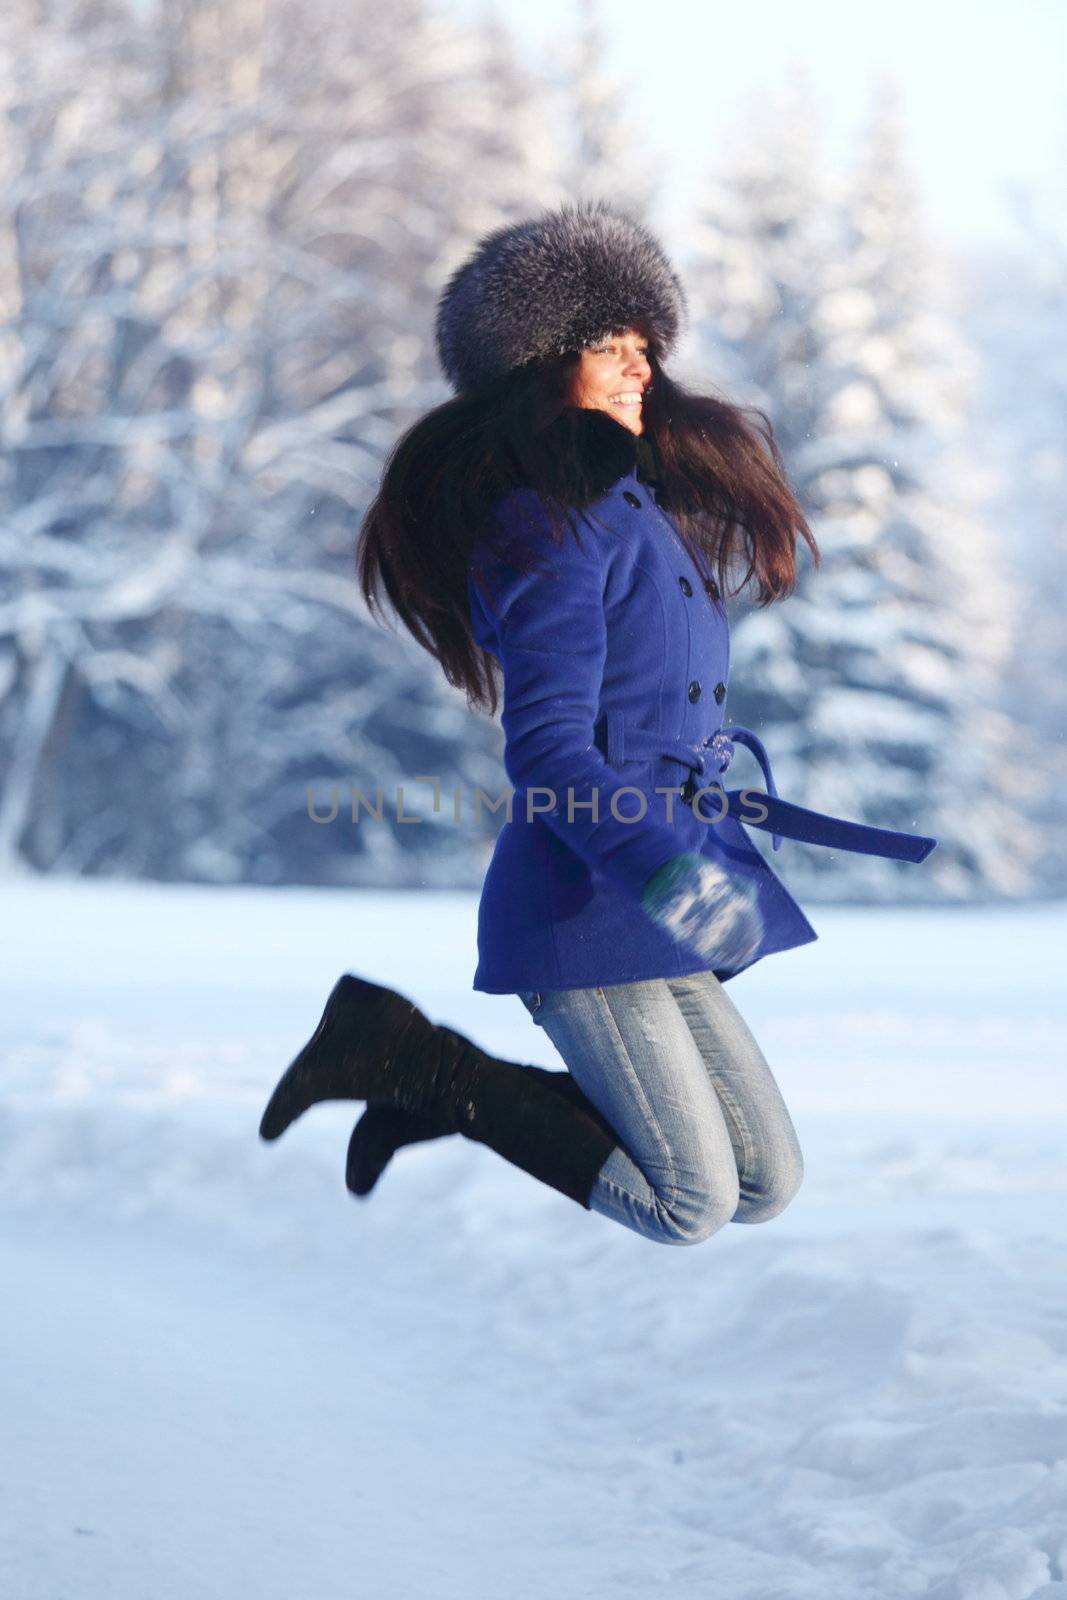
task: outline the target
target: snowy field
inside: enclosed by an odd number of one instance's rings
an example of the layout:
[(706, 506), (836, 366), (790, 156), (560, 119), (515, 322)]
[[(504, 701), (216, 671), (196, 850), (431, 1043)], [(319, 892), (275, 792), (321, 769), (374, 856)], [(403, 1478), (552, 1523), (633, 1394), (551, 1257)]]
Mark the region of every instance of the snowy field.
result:
[(0, 1453), (0, 1600), (660, 1600), (1033, 1600), (1067, 1596), (1067, 1099), (1063, 1090), (1067, 908), (878, 913), (809, 907), (819, 941), (766, 960), (728, 986), (774, 1066), (806, 1152), (806, 1182), (790, 1209), (764, 1226), (732, 1226), (692, 1249), (656, 1245), (577, 1207), (479, 1147), (458, 1139), (403, 1151), (368, 1202), (344, 1190), (344, 1148), (359, 1106), (317, 1105), (274, 1147), (257, 1140), (258, 1116), (279, 1073), (313, 1028), (333, 980), (346, 968), (404, 989), (429, 1012), (512, 1058), (561, 1064), (516, 998), (473, 993), (475, 896), (191, 888), (50, 881), (4, 883), (0, 1253), (3, 1449)]

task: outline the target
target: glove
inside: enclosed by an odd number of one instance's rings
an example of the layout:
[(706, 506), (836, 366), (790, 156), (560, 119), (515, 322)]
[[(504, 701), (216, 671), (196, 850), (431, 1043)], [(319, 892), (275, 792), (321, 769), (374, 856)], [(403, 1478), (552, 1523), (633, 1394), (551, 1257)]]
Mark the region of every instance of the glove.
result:
[(724, 967), (740, 968), (756, 955), (765, 929), (755, 888), (747, 880), (728, 872), (713, 860), (694, 851), (686, 851), (671, 859), (648, 879), (641, 892), (641, 904), (653, 922), (694, 953)]

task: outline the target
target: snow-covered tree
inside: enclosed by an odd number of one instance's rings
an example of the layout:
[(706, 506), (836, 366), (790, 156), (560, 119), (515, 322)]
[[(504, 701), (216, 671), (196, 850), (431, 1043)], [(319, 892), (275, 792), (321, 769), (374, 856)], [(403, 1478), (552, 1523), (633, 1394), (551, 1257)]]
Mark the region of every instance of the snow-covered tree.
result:
[(639, 217), (650, 212), (662, 164), (657, 152), (646, 149), (638, 131), (632, 94), (610, 69), (611, 29), (598, 0), (577, 0), (574, 8), (575, 24), (554, 44), (551, 75), (557, 98), (557, 120), (564, 134), (565, 150), (559, 170), (564, 198), (569, 200), (604, 199)]
[[(446, 393), (432, 357), (432, 302), (464, 225), (523, 197), (523, 149), (501, 137), (490, 115), (506, 41), (462, 29), (417, 0), (382, 9), (364, 0), (191, 0), (132, 13), (118, 0), (13, 0), (0, 21), (0, 236), (0, 414), (7, 466), (0, 487), (0, 848), (5, 866), (230, 879), (440, 882), (475, 877), (486, 824), (433, 813), (429, 787), (411, 793), (412, 773), (435, 774), (468, 790), (492, 777), (499, 730), (472, 715), (427, 655), (367, 618), (353, 580), (354, 531), (398, 428)], [(408, 779), (405, 807), (447, 827), (320, 828), (307, 817), (308, 786), (354, 783), (370, 795)]]
[(1018, 754), (1011, 767), (1012, 778), (1042, 836), (1040, 891), (1050, 896), (1067, 892), (1067, 633), (1063, 628), (1062, 601), (1067, 589), (1067, 196), (1063, 191), (1042, 193), (1015, 185), (1008, 195), (1018, 238), (1013, 246), (984, 251), (969, 263), (965, 281), (967, 329), (982, 354), (986, 376), (977, 423), (979, 445), (996, 470), (998, 485), (990, 510), (998, 535), (1000, 565), (1014, 573), (1023, 598), (1012, 654), (1005, 673), (1006, 707), (1020, 733)]
[(794, 845), (785, 873), (805, 892), (848, 899), (971, 898), (1029, 893), (1037, 845), (1005, 770), (1014, 733), (1002, 705), (1017, 593), (982, 517), (983, 470), (966, 447), (966, 426), (976, 375), (974, 358), (957, 330), (936, 251), (925, 236), (902, 148), (892, 85), (883, 83), (859, 156), (845, 178), (827, 173), (819, 155), (817, 105), (802, 72), (779, 100), (766, 103), (703, 206), (692, 269), (705, 337), (704, 356), (727, 392), (768, 412), (823, 556), (817, 573), (803, 554), (797, 593), (765, 609), (743, 608), (736, 622), (730, 714), (766, 737), (781, 792), (805, 805), (880, 825), (934, 834), (940, 845), (920, 871), (882, 859)]

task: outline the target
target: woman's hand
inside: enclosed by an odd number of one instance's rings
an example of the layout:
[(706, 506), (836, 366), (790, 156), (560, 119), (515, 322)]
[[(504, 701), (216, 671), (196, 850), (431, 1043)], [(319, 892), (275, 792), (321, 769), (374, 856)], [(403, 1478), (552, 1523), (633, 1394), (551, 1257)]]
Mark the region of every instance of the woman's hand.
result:
[(737, 969), (754, 959), (765, 929), (754, 886), (708, 857), (694, 851), (682, 852), (652, 874), (641, 891), (641, 903), (648, 916), (682, 945), (719, 966)]

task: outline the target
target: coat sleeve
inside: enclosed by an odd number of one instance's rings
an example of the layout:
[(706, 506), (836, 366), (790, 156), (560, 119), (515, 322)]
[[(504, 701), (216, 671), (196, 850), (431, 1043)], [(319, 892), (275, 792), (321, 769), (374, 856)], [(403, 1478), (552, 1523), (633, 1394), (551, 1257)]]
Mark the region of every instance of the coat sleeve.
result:
[[(593, 741), (607, 648), (604, 594), (605, 574), (599, 541), (590, 526), (581, 527), (581, 547), (569, 527), (558, 547), (547, 534), (548, 516), (533, 490), (515, 490), (493, 520), (497, 531), (521, 514), (545, 531), (536, 542), (540, 571), (522, 572), (506, 561), (507, 538), (483, 541), (469, 579), (474, 630), (500, 660), (503, 679), (502, 722), (506, 738), (505, 767), (514, 789), (513, 816), (521, 823), (535, 813), (586, 862), (638, 896), (652, 873), (678, 855), (683, 846), (672, 827), (644, 812), (638, 794), (622, 793), (612, 814), (611, 797), (626, 782), (606, 761)], [(568, 794), (573, 795), (573, 820), (568, 820)]]

